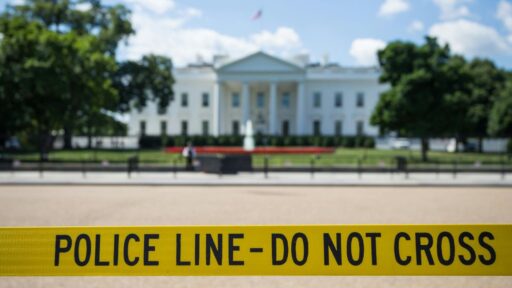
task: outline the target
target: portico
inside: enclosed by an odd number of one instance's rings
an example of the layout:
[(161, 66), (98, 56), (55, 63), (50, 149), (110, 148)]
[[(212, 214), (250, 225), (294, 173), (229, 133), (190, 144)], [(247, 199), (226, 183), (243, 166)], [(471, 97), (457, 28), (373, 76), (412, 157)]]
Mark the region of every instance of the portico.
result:
[[(304, 135), (304, 109), (305, 105), (304, 84), (304, 70), (300, 67), (262, 53), (258, 53), (249, 57), (224, 65), (217, 70), (218, 75), (213, 96), (213, 135), (243, 133), (242, 128), (248, 120), (252, 120), (256, 133), (269, 134), (269, 135), (286, 134)], [(238, 127), (239, 131), (235, 131)]]

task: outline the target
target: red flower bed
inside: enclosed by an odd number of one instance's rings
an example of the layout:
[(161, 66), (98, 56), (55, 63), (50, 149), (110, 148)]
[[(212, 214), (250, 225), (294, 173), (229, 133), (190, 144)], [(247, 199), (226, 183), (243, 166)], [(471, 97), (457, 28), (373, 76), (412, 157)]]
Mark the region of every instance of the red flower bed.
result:
[[(334, 153), (335, 148), (319, 147), (312, 146), (308, 147), (277, 147), (273, 146), (261, 147), (257, 147), (252, 151), (246, 151), (241, 147), (217, 146), (203, 146), (199, 147), (195, 147), (196, 153), (199, 154), (323, 154)], [(168, 153), (182, 153), (184, 147), (169, 147), (164, 150)]]

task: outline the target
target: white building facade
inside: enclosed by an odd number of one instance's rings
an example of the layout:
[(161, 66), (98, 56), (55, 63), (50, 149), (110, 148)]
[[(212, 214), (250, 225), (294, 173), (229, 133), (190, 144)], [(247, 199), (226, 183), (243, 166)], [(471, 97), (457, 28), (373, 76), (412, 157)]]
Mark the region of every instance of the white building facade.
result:
[(380, 73), (378, 68), (347, 68), (334, 64), (310, 64), (306, 56), (300, 56), (290, 60), (278, 58), (263, 52), (259, 52), (230, 62), (226, 57), (215, 57), (213, 64), (199, 64), (173, 70), (176, 82), (174, 86), (175, 97), (165, 111), (159, 111), (155, 103), (150, 103), (141, 111), (133, 109), (130, 115), (129, 135), (239, 135), (243, 134), (243, 126), (248, 120), (252, 121), (255, 133), (270, 135), (326, 135), (349, 136), (360, 135), (377, 136), (378, 128), (369, 124), (369, 120), (381, 93), (389, 87), (378, 82)]

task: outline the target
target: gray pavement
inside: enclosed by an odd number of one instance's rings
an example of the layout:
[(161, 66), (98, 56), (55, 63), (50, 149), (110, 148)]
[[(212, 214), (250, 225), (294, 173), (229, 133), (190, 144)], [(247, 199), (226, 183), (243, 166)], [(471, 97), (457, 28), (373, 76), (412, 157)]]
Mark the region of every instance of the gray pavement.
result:
[(222, 186), (239, 185), (262, 186), (301, 186), (308, 185), (315, 186), (319, 185), (330, 186), (493, 186), (512, 187), (512, 174), (490, 173), (459, 173), (455, 175), (451, 173), (361, 173), (346, 173), (318, 172), (313, 174), (302, 172), (277, 172), (269, 173), (266, 178), (262, 172), (246, 172), (233, 175), (221, 175), (200, 173), (180, 172), (176, 174), (167, 172), (136, 172), (129, 175), (124, 172), (90, 172), (85, 174), (78, 172), (45, 172), (41, 174), (37, 172), (0, 172), (0, 184), (64, 185), (68, 184), (79, 185), (204, 185), (210, 186), (215, 185)]

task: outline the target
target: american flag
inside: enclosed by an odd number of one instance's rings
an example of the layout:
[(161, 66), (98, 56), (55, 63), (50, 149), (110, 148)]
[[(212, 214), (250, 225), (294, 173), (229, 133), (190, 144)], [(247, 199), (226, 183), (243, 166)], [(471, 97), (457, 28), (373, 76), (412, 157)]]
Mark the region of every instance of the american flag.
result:
[(252, 19), (253, 21), (256, 20), (260, 19), (262, 15), (262, 9), (258, 10), (253, 16)]

